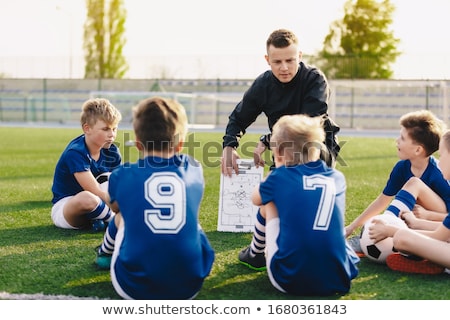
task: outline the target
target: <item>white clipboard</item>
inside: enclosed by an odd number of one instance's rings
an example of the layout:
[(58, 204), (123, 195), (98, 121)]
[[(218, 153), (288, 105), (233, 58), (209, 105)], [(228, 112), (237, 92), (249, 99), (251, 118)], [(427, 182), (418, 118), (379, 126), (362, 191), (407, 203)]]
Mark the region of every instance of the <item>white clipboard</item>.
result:
[(221, 173), (220, 184), (218, 222), (217, 231), (239, 232), (253, 232), (258, 207), (254, 205), (251, 200), (251, 195), (254, 189), (263, 179), (264, 170), (263, 166), (255, 167), (253, 159), (238, 159), (239, 173), (237, 176), (233, 170), (232, 177), (225, 176)]

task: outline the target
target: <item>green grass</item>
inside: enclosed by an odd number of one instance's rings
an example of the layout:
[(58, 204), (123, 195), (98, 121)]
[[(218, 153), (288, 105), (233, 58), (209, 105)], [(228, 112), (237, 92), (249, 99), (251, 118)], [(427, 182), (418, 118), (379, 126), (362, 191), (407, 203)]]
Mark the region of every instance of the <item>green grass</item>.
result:
[[(101, 243), (103, 234), (84, 231), (62, 230), (54, 227), (50, 219), (52, 175), (57, 159), (69, 140), (82, 131), (78, 129), (16, 128), (0, 127), (0, 292), (19, 293), (42, 293), (52, 295), (70, 295), (111, 299), (118, 299), (110, 281), (109, 273), (97, 270), (93, 262), (95, 257), (93, 248)], [(272, 287), (265, 272), (255, 272), (237, 263), (237, 253), (250, 242), (251, 233), (229, 233), (216, 231), (218, 208), (220, 169), (218, 161), (221, 153), (220, 144), (223, 133), (192, 133), (190, 137), (200, 143), (198, 147), (185, 149), (203, 163), (206, 186), (200, 214), (200, 221), (216, 253), (216, 259), (211, 273), (197, 298), (207, 300), (238, 299), (317, 299), (313, 297), (299, 297), (282, 294)], [(338, 167), (347, 177), (347, 223), (356, 217), (381, 191), (393, 165), (397, 161), (394, 140), (385, 138), (362, 138), (340, 137), (343, 146)], [(385, 266), (363, 259), (359, 265), (360, 274), (353, 282), (351, 291), (347, 295), (339, 297), (326, 297), (326, 299), (449, 299), (448, 275), (437, 276), (409, 275), (391, 271)], [(138, 155), (134, 150), (121, 148), (124, 159), (134, 161)], [(123, 140), (134, 136), (128, 131), (120, 131), (117, 142), (123, 146)], [(256, 141), (258, 135), (246, 134), (244, 141)]]

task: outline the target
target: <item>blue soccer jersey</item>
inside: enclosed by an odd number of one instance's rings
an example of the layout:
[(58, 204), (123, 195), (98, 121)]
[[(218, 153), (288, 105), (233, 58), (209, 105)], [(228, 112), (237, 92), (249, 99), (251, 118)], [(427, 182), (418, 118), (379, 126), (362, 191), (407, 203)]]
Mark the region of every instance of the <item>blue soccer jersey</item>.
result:
[(199, 291), (205, 278), (209, 275), (214, 259), (214, 252), (198, 222), (198, 214), (204, 190), (203, 170), (200, 164), (188, 156), (182, 155), (167, 159), (156, 157), (146, 157), (133, 164), (125, 164), (114, 171), (109, 178), (109, 191), (112, 202), (117, 201), (124, 221), (124, 234), (120, 247), (114, 250), (119, 250), (117, 258), (113, 263), (115, 277), (121, 288), (132, 299), (188, 299)]
[(450, 229), (450, 212), (445, 218), (443, 222), (444, 226), (449, 229)]
[(98, 160), (93, 160), (85, 143), (85, 138), (84, 134), (77, 137), (70, 142), (61, 155), (57, 163), (54, 174), (52, 189), (53, 195), (52, 202), (53, 204), (65, 197), (75, 195), (84, 190), (83, 189), (76, 180), (74, 174), (78, 172), (91, 171), (95, 178), (102, 173), (111, 171), (119, 166), (121, 162), (121, 156), (118, 148), (113, 143), (108, 149), (104, 148), (100, 150), (100, 156)]
[[(437, 194), (442, 198), (446, 205), (448, 211), (450, 211), (450, 187), (448, 181), (443, 176), (441, 171), (438, 166), (438, 160), (432, 156), (431, 156), (427, 167), (420, 178), (419, 178)], [(411, 170), (411, 164), (410, 160), (399, 160), (396, 164), (391, 172), (390, 176), (382, 193), (389, 196), (395, 196), (403, 187), (406, 182), (414, 175)]]
[(263, 204), (273, 202), (277, 208), (280, 222), (280, 229), (277, 241), (278, 250), (268, 265), (276, 282), (288, 293), (300, 295), (331, 295), (337, 293), (347, 293), (351, 285), (351, 280), (357, 276), (358, 270), (356, 264), (360, 261), (355, 253), (347, 244), (344, 234), (344, 224), (346, 184), (344, 175), (335, 169), (329, 168), (322, 160), (306, 164), (289, 167), (284, 166), (274, 169), (260, 186), (260, 192)]

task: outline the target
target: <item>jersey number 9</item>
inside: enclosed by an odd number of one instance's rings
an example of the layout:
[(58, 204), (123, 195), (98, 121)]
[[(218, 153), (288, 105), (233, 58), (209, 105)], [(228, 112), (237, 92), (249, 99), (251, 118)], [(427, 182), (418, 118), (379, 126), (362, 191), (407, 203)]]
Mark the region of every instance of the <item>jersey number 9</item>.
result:
[(145, 181), (145, 197), (153, 209), (144, 210), (146, 224), (151, 229), (153, 233), (162, 234), (176, 234), (186, 224), (186, 206), (185, 183), (176, 173), (170, 172), (155, 173)]

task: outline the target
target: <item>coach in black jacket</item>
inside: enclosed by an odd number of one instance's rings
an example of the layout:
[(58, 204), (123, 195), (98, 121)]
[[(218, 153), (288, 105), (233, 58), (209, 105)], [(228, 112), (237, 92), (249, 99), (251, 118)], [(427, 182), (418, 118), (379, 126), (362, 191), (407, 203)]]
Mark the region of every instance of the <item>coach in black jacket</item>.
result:
[[(239, 139), (245, 134), (246, 130), (262, 112), (268, 117), (268, 125), (271, 133), (274, 124), (282, 115), (297, 114), (306, 114), (313, 117), (322, 116), (326, 139), (325, 144), (328, 150), (323, 153), (323, 157), (327, 162), (329, 166), (333, 166), (340, 149), (336, 135), (340, 128), (328, 117), (328, 98), (329, 90), (326, 78), (321, 71), (305, 64), (301, 61), (302, 52), (298, 50), (298, 38), (289, 30), (281, 29), (273, 31), (266, 42), (267, 53), (265, 57), (271, 69), (260, 75), (246, 92), (229, 117), (229, 121), (223, 139), (222, 173), (231, 177), (232, 170), (238, 172), (236, 161), (239, 157), (235, 149), (239, 146)], [(261, 155), (266, 149), (270, 148), (270, 133), (261, 137), (254, 152), (255, 166), (264, 165)]]

